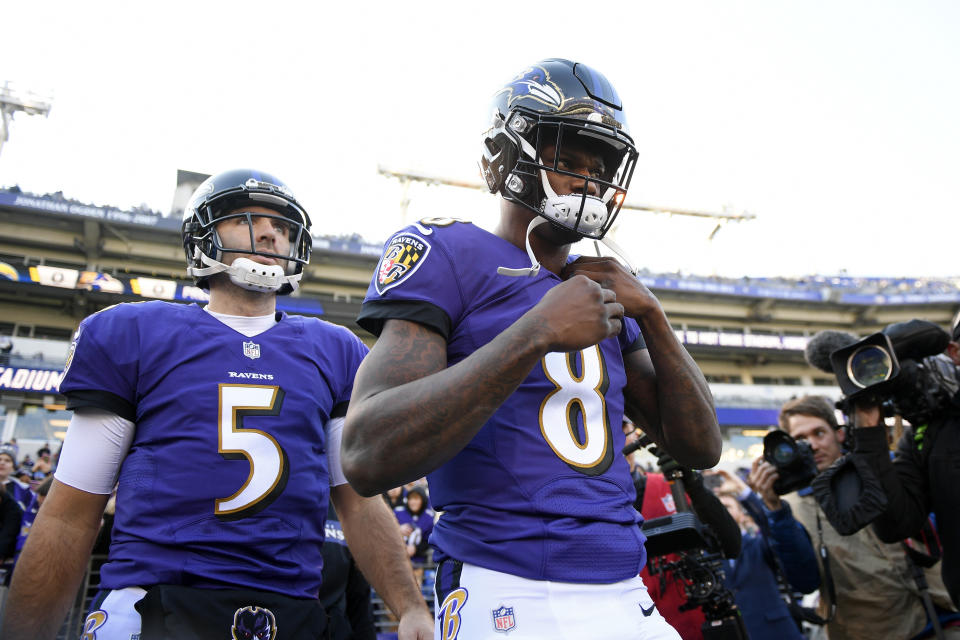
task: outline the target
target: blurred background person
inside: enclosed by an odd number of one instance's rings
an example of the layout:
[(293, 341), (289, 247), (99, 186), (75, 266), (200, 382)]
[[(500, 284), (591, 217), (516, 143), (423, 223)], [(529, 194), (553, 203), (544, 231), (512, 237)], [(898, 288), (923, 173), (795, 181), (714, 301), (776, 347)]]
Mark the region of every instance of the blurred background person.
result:
[(427, 493), (424, 487), (415, 484), (406, 496), (406, 504), (396, 507), (395, 512), (405, 544), (418, 584), (422, 584), (424, 566), (430, 561), (429, 539), (434, 527), (436, 514), (430, 507)]
[(330, 504), (325, 525), (325, 539), (322, 549), (323, 560), (321, 589), (318, 596), (328, 616), (330, 633), (330, 640), (375, 640), (377, 635), (374, 621), (370, 585), (358, 567), (348, 546), (338, 517), (334, 508)]

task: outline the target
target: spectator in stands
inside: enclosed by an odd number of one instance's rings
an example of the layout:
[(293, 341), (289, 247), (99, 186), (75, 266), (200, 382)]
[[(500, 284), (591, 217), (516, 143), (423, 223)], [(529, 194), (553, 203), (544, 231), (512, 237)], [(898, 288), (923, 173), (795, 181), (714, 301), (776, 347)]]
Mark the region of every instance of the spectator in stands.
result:
[(38, 458), (33, 467), (33, 475), (34, 479), (41, 480), (47, 476), (52, 470), (51, 455), (51, 451), (48, 445), (46, 445), (38, 451)]
[(25, 510), (32, 498), (29, 487), (13, 476), (14, 471), (16, 467), (16, 449), (8, 445), (4, 445), (0, 450), (0, 485), (4, 488), (5, 492), (9, 495), (16, 501), (20, 508), (21, 512)]
[(37, 513), (40, 507), (43, 503), (48, 493), (53, 480), (51, 475), (49, 476), (39, 484), (31, 501), (24, 513), (16, 544), (16, 552), (14, 558), (14, 563), (21, 551)]
[(32, 472), (33, 467), (35, 462), (28, 453), (26, 454), (20, 464), (20, 469), (26, 469)]
[(427, 494), (424, 488), (420, 486), (413, 486), (407, 495), (406, 503), (395, 510), (408, 553), (415, 568), (422, 568), (427, 561), (428, 541), (434, 525), (435, 512), (430, 508)]
[(24, 466), (20, 466), (13, 474), (13, 478), (17, 480), (24, 485), (28, 487), (31, 491), (35, 490), (38, 481), (34, 481), (34, 476), (32, 471)]
[(17, 539), (23, 516), (23, 511), (13, 497), (4, 491), (0, 491), (0, 576), (2, 584), (9, 584), (10, 575), (17, 546)]
[[(884, 544), (869, 525), (851, 536), (841, 536), (824, 516), (809, 488), (782, 497), (773, 492), (773, 481), (779, 477), (774, 466), (762, 460), (757, 462), (749, 480), (769, 510), (776, 513), (786, 501), (817, 547), (823, 545), (829, 553), (829, 568), (836, 594), (836, 614), (826, 627), (831, 640), (877, 640), (881, 638), (912, 638), (929, 623), (903, 544)], [(782, 408), (779, 417), (780, 428), (798, 440), (806, 440), (812, 448), (818, 471), (825, 471), (842, 455), (846, 433), (838, 427), (833, 407), (827, 399), (819, 396), (805, 396), (786, 403)], [(925, 571), (931, 598), (936, 606), (949, 610), (954, 609), (940, 576), (939, 565)], [(829, 613), (829, 604), (822, 596), (818, 614), (825, 618)], [(960, 637), (960, 629), (945, 630), (947, 638)], [(821, 582), (828, 589), (824, 576), (825, 567), (821, 564)], [(821, 588), (821, 597), (827, 589)]]

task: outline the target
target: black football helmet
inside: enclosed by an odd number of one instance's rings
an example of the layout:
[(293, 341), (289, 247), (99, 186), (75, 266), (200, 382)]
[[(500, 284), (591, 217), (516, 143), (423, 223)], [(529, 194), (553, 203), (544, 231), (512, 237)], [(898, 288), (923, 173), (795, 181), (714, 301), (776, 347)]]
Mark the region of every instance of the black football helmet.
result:
[[(181, 232), (187, 263), (187, 273), (195, 278), (198, 286), (208, 288), (209, 277), (215, 273), (226, 272), (234, 283), (246, 289), (264, 292), (274, 291), (281, 295), (290, 293), (296, 289), (312, 250), (311, 223), (308, 215), (287, 185), (273, 175), (249, 169), (234, 169), (210, 177), (197, 188), (190, 198), (184, 210)], [(230, 218), (264, 216), (259, 213), (244, 212), (243, 206), (258, 205), (271, 209), (290, 226), (290, 251), (288, 255), (279, 255), (256, 249), (251, 219), (250, 245), (243, 247), (224, 247), (215, 227), (217, 223)], [(243, 257), (238, 258), (229, 266), (220, 261), (225, 252), (255, 255), (287, 260), (287, 269), (274, 265), (264, 265)]]
[[(493, 99), (491, 125), (483, 135), (481, 172), (491, 193), (499, 193), (507, 200), (518, 203), (553, 223), (587, 238), (601, 240), (610, 228), (623, 203), (636, 163), (638, 154), (628, 130), (620, 99), (615, 89), (603, 75), (583, 64), (561, 59), (547, 59), (527, 68), (496, 93)], [(604, 168), (601, 175), (584, 177), (558, 167), (562, 146), (573, 143), (594, 150), (602, 157)], [(583, 178), (595, 185), (598, 196), (588, 195), (590, 189), (584, 188), (581, 194), (555, 194), (547, 177), (547, 171)], [(554, 158), (546, 163), (541, 154), (547, 145), (555, 147)]]

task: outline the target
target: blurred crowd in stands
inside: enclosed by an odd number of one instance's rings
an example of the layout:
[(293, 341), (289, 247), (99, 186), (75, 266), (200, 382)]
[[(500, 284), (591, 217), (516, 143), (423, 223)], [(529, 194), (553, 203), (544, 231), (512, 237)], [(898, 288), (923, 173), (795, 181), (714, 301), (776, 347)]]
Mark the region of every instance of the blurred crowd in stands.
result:
[(0, 578), (4, 584), (8, 583), (10, 574), (39, 508), (49, 490), (56, 461), (49, 445), (45, 445), (37, 451), (35, 460), (28, 452), (21, 456), (18, 442), (14, 439), (0, 446), (0, 496)]

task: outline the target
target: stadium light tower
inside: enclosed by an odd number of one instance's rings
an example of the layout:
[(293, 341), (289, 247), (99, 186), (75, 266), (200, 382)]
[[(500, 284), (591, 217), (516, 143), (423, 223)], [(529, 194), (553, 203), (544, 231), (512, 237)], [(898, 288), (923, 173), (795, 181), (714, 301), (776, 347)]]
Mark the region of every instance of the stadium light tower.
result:
[(0, 151), (9, 137), (9, 124), (12, 120), (14, 113), (21, 111), (29, 115), (39, 115), (48, 116), (52, 105), (49, 100), (28, 91), (17, 91), (9, 82), (5, 82), (0, 89)]

